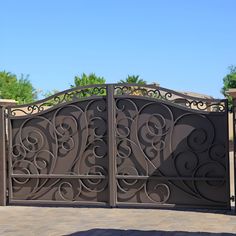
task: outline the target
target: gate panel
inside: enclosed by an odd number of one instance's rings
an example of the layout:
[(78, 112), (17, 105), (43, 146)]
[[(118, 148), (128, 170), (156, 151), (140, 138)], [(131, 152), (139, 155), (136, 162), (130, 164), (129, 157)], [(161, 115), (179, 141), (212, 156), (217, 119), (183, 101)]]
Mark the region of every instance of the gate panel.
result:
[[(46, 104), (35, 107), (30, 107), (26, 110), (18, 107), (9, 109), (10, 141), (11, 151), (9, 157), (9, 161), (10, 193), (9, 197), (10, 203), (39, 203), (88, 204), (105, 205), (109, 202), (108, 181), (107, 125), (106, 127), (107, 120), (106, 97), (96, 97), (84, 98), (80, 101), (73, 102), (71, 94), (77, 96), (81, 94), (73, 92), (68, 95), (61, 95), (57, 97), (61, 100), (58, 105), (54, 105), (51, 109), (44, 109)], [(70, 99), (63, 100), (65, 97)], [(57, 101), (54, 97), (53, 101)]]
[(199, 99), (154, 86), (148, 85), (97, 85), (77, 88), (57, 94), (48, 99), (24, 106), (8, 107), (9, 145), (9, 203), (36, 203), (90, 205), (88, 204), (115, 206), (149, 206), (153, 207), (166, 206), (226, 209), (230, 208), (228, 148), (227, 100)]
[[(229, 193), (228, 156), (227, 108), (225, 109), (226, 104), (217, 105), (200, 103), (198, 108), (198, 103), (186, 99), (180, 104), (175, 104), (171, 93), (163, 91), (164, 96), (159, 89), (154, 90), (137, 87), (125, 86), (116, 86), (116, 143), (117, 149), (116, 156), (117, 204), (121, 206), (129, 205), (160, 206), (160, 205), (211, 208), (230, 208)], [(194, 105), (196, 109), (190, 109), (190, 102)], [(152, 99), (156, 97), (159, 99)]]

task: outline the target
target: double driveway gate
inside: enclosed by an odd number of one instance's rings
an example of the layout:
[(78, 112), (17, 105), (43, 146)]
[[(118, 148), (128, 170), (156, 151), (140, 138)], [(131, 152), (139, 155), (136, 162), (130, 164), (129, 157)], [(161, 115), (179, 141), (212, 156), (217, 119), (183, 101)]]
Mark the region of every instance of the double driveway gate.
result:
[(155, 86), (147, 85), (113, 84), (115, 85), (98, 85), (76, 88), (62, 92), (36, 103), (22, 106), (8, 107), (7, 115), (8, 138), (9, 142), (8, 171), (9, 204), (53, 204), (117, 206), (142, 206), (155, 207), (166, 206), (208, 208), (221, 208), (225, 209), (230, 207), (228, 149), (228, 120), (226, 100), (199, 99)]

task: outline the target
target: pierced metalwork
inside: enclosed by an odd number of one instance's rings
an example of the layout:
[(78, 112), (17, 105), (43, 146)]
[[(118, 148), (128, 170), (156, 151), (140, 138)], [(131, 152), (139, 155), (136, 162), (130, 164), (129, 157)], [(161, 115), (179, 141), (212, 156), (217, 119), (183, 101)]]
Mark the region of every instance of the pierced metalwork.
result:
[(225, 112), (226, 108), (226, 100), (214, 99), (207, 99), (189, 96), (182, 93), (177, 92), (163, 88), (152, 85), (123, 84), (120, 84), (115, 86), (115, 94), (118, 95), (125, 95), (125, 96), (129, 95), (136, 96), (143, 96), (147, 97), (161, 100), (166, 101), (180, 105), (188, 108), (202, 111)]
[[(105, 85), (77, 88), (63, 92), (52, 97), (47, 101), (59, 101), (42, 110), (47, 100), (40, 101), (34, 104), (26, 105), (29, 112), (25, 111), (22, 106), (8, 107), (10, 149), (9, 156), (9, 170), (10, 202), (33, 203), (37, 202), (42, 203), (90, 204), (118, 206), (131, 205), (200, 207), (207, 208), (229, 208), (229, 194), (227, 128), (227, 106), (224, 100), (211, 100), (207, 99), (203, 101), (168, 90), (153, 86), (125, 85)], [(184, 100), (186, 105), (178, 104)], [(88, 91), (87, 95), (80, 95)]]
[(216, 206), (224, 208), (229, 206), (228, 197), (229, 191), (227, 183), (228, 181), (228, 175), (227, 130), (227, 113), (202, 114), (198, 113), (194, 110), (190, 111), (184, 110), (168, 104), (160, 102), (147, 100), (145, 97), (129, 97), (121, 98), (117, 95), (116, 102), (117, 171), (117, 197), (119, 205), (135, 204), (139, 203), (154, 204), (165, 204), (212, 207)]
[(29, 116), (23, 119), (11, 119), (12, 137), (12, 142), (10, 156), (10, 172), (12, 188), (12, 200), (32, 200), (55, 201), (75, 201), (82, 202), (84, 201), (107, 202), (107, 187), (108, 181), (107, 176), (108, 172), (107, 165), (107, 133), (106, 129), (107, 115), (106, 101), (103, 99), (94, 99), (92, 100), (62, 105), (58, 108), (43, 115)]
[(18, 116), (35, 114), (46, 110), (52, 107), (53, 106), (59, 105), (65, 103), (74, 102), (80, 100), (82, 100), (89, 97), (100, 96), (105, 96), (106, 94), (106, 85), (90, 85), (92, 86), (88, 86), (78, 87), (58, 93), (40, 101), (35, 103), (24, 105), (18, 106), (14, 108), (10, 109), (9, 115), (14, 116)]

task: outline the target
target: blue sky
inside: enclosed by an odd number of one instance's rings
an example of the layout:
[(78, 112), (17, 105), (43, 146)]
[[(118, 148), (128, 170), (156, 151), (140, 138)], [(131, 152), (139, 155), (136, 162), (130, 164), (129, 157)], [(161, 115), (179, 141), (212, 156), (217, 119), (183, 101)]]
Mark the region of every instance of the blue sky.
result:
[(66, 0), (40, 0), (36, 1), (28, 0), (0, 0), (0, 70), (5, 70), (17, 74), (29, 74), (34, 87), (47, 91), (54, 89), (61, 90), (67, 89), (73, 82), (73, 77), (83, 72), (88, 73), (93, 72), (100, 76), (104, 76), (108, 83), (114, 83), (130, 74), (138, 75), (150, 83), (155, 82), (166, 88), (184, 91), (193, 91), (207, 94), (217, 97), (222, 97), (220, 90), (222, 86), (222, 79), (228, 71), (228, 66), (236, 63), (236, 0)]

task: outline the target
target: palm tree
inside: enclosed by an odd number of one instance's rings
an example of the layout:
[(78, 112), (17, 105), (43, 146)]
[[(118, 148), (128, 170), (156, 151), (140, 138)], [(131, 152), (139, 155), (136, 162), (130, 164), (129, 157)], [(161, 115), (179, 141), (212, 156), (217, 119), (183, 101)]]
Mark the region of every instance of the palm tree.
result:
[[(132, 84), (143, 85), (147, 84), (147, 82), (139, 77), (139, 75), (132, 75), (131, 77), (129, 74), (125, 80), (121, 80), (117, 83), (125, 83)], [(125, 89), (127, 90), (126, 93), (128, 93), (130, 95), (138, 95), (136, 96), (144, 95), (146, 93), (146, 89), (142, 88), (141, 88), (138, 86), (129, 86)]]
[(126, 79), (124, 80), (120, 80), (119, 83), (123, 83), (136, 84), (146, 84), (147, 82), (139, 77), (139, 75), (128, 75)]

